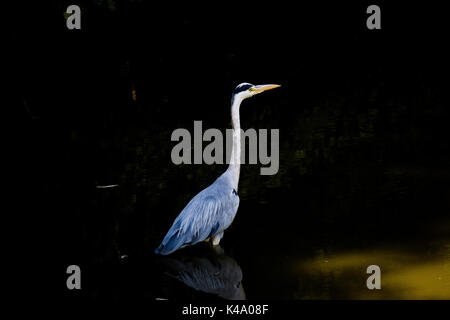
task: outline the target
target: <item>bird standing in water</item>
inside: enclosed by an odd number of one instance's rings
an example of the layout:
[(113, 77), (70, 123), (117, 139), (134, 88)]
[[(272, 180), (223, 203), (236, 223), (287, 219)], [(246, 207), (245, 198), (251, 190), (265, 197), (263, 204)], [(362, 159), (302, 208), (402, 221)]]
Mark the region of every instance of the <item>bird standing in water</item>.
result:
[(213, 246), (217, 246), (223, 236), (224, 230), (230, 226), (236, 214), (239, 205), (238, 186), (240, 167), (241, 136), (239, 109), (242, 101), (259, 93), (279, 87), (279, 85), (254, 85), (247, 83), (242, 83), (237, 86), (233, 93), (231, 108), (231, 113), (233, 132), (233, 142), (229, 168), (209, 186), (200, 192), (191, 200), (177, 217), (160, 245), (155, 251), (156, 254), (168, 255), (180, 248), (198, 243), (207, 240), (211, 240)]

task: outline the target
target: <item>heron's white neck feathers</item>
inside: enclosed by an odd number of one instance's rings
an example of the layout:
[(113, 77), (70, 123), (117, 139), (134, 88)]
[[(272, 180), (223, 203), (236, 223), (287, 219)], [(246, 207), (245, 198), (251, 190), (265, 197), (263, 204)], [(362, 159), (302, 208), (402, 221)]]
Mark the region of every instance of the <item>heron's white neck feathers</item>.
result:
[(240, 105), (243, 99), (237, 94), (233, 99), (231, 109), (231, 115), (233, 131), (232, 149), (229, 167), (227, 171), (230, 176), (234, 189), (238, 191), (238, 185), (240, 170), (241, 143), (240, 117), (239, 113)]

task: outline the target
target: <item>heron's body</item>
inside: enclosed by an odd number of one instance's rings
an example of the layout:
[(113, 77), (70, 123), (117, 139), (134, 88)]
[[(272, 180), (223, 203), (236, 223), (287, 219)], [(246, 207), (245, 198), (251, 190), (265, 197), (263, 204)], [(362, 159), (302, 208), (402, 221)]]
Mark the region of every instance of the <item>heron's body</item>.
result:
[(175, 220), (159, 247), (155, 251), (155, 253), (165, 255), (169, 254), (182, 247), (195, 244), (210, 239), (213, 245), (218, 245), (223, 235), (224, 230), (230, 226), (237, 212), (239, 204), (239, 197), (237, 193), (240, 169), (240, 133), (241, 135), (240, 125), (239, 110), (241, 102), (246, 98), (266, 90), (278, 87), (278, 85), (273, 85), (255, 86), (245, 83), (238, 85), (233, 95), (231, 111), (233, 130), (233, 145), (231, 155), (230, 164), (227, 170), (209, 186), (196, 195), (185, 207)]
[(211, 185), (196, 195), (186, 206), (175, 220), (171, 228), (163, 240), (156, 253), (164, 254), (168, 254), (186, 245), (193, 245), (211, 238), (213, 245), (217, 245), (223, 235), (223, 231), (230, 226), (237, 212), (239, 202), (239, 198), (228, 178), (227, 171)]

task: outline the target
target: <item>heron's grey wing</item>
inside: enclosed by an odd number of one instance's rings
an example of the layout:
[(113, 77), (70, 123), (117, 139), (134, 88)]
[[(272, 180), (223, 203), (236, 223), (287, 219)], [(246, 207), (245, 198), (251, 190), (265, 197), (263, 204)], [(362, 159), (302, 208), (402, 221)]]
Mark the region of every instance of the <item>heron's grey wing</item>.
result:
[(237, 210), (239, 199), (236, 195), (231, 192), (218, 191), (214, 184), (197, 194), (187, 205), (176, 219), (161, 244), (154, 252), (165, 255), (173, 252), (182, 246), (195, 244), (204, 240), (227, 228), (231, 223)]

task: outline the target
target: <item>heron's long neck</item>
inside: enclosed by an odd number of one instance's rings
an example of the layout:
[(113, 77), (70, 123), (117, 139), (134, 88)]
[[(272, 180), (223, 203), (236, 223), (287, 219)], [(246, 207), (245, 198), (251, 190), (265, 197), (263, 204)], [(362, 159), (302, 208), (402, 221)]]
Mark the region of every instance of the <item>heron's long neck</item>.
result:
[(231, 176), (234, 189), (237, 191), (240, 171), (241, 135), (239, 110), (242, 99), (238, 98), (234, 98), (232, 102), (231, 111), (232, 125), (233, 129), (232, 140), (232, 148), (229, 167), (228, 170)]

